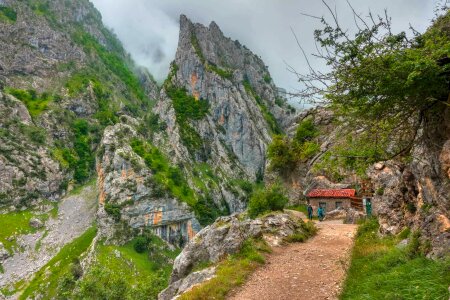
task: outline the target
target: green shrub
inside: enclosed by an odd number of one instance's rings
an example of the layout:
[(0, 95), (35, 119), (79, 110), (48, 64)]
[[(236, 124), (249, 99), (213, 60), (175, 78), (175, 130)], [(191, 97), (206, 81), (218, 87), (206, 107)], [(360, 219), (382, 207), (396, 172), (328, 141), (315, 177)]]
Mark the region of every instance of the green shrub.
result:
[(276, 134), (273, 138), (272, 143), (269, 145), (267, 155), (270, 160), (270, 170), (276, 171), (280, 173), (285, 174), (289, 172), (294, 169), (297, 163), (297, 158), (296, 160), (295, 154), (292, 150), (292, 146), (290, 140), (286, 137), (281, 136)]
[(272, 80), (269, 74), (265, 74), (263, 78), (265, 82), (269, 84), (269, 82), (270, 84)]
[(280, 107), (284, 107), (285, 105), (285, 100), (281, 98), (276, 98), (275, 100), (275, 104)]
[(121, 217), (121, 206), (117, 204), (106, 203), (104, 207), (107, 214), (111, 215), (116, 222), (120, 221)]
[(20, 124), (20, 128), (22, 133), (26, 135), (30, 140), (37, 144), (41, 145), (45, 143), (46, 139), (46, 133), (45, 129), (35, 126), (31, 126), (23, 124)]
[(378, 187), (380, 188), (377, 188), (375, 192), (376, 194), (377, 195), (382, 196), (384, 193), (384, 188), (382, 187)]
[(11, 8), (6, 6), (0, 5), (0, 22), (4, 21), (5, 22), (10, 22), (15, 23), (17, 19), (17, 14), (15, 10)]
[(135, 239), (133, 247), (137, 253), (144, 253), (146, 250), (147, 252), (149, 242), (146, 237), (142, 236), (140, 236)]
[(260, 190), (255, 192), (250, 199), (248, 206), (248, 214), (251, 218), (255, 218), (259, 215), (272, 211), (278, 211), (282, 210), (288, 202), (288, 198), (286, 197), (285, 192), (281, 186), (281, 185), (277, 183), (271, 186), (264, 190)]
[(176, 115), (176, 120), (179, 126), (181, 138), (183, 142), (193, 155), (204, 148), (204, 142), (196, 130), (189, 123), (190, 120), (199, 120), (204, 118), (207, 114), (209, 110), (209, 101), (202, 99), (197, 100), (197, 99), (187, 93), (186, 89), (182, 88), (178, 88), (168, 85), (166, 89), (167, 94), (172, 100)]
[(303, 143), (309, 141), (310, 141), (317, 136), (318, 136), (319, 132), (317, 128), (316, 128), (312, 119), (308, 117), (308, 119), (302, 121), (298, 126), (296, 130), (296, 133), (294, 138), (296, 142)]
[(410, 213), (415, 213), (417, 210), (417, 208), (414, 203), (407, 203), (406, 208)]
[(238, 181), (239, 186), (245, 193), (249, 195), (250, 194), (253, 192), (253, 184), (248, 181), (244, 180), (240, 180), (242, 181)]
[(23, 102), (26, 106), (30, 114), (33, 118), (38, 117), (43, 112), (48, 109), (48, 104), (53, 100), (52, 96), (46, 93), (40, 94), (39, 96), (35, 90), (23, 90), (11, 88), (7, 88), (6, 91), (7, 92)]

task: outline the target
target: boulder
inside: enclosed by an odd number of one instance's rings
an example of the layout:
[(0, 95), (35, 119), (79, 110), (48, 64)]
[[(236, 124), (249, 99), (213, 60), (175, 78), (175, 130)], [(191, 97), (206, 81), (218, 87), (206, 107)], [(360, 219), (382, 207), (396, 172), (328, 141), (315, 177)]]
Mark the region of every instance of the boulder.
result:
[(34, 217), (30, 219), (29, 224), (32, 227), (36, 229), (42, 228), (44, 224), (43, 223), (42, 221), (37, 218), (34, 218)]
[(158, 299), (172, 299), (177, 296), (192, 289), (195, 286), (201, 283), (211, 279), (215, 277), (216, 267), (211, 267), (206, 269), (191, 273), (183, 279), (180, 280), (171, 285), (166, 289), (160, 293)]
[(361, 211), (356, 210), (352, 208), (350, 208), (346, 210), (346, 213), (344, 221), (345, 224), (356, 224), (357, 222), (365, 217), (365, 214)]
[(231, 216), (218, 218), (215, 223), (204, 228), (194, 237), (175, 260), (171, 277), (169, 287), (160, 293), (158, 299), (161, 300), (171, 299), (190, 288), (189, 283), (198, 284), (201, 277), (212, 277), (212, 272), (196, 274), (191, 272), (198, 264), (206, 262), (217, 263), (228, 255), (238, 252), (243, 244), (247, 239), (261, 237), (268, 241), (279, 241), (295, 233), (303, 232), (303, 221), (292, 214), (286, 213), (272, 213), (261, 218), (253, 220), (245, 218), (243, 214), (235, 214)]
[(339, 208), (334, 210), (333, 210), (327, 213), (326, 212), (325, 220), (330, 220), (343, 219), (345, 218), (347, 214), (345, 209), (341, 208)]

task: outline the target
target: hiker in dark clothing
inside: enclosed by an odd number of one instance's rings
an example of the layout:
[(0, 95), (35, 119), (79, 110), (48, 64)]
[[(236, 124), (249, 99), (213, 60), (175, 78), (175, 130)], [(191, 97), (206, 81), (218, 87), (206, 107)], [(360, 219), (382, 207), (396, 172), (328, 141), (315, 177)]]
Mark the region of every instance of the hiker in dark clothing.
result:
[(308, 203), (307, 211), (308, 213), (308, 219), (311, 220), (313, 219), (313, 209), (311, 205), (311, 204)]
[(372, 200), (368, 199), (366, 201), (366, 212), (368, 218), (369, 216), (369, 219), (372, 215), (372, 208), (371, 201)]
[(324, 218), (324, 209), (320, 206), (319, 205), (318, 212), (318, 217), (321, 222)]

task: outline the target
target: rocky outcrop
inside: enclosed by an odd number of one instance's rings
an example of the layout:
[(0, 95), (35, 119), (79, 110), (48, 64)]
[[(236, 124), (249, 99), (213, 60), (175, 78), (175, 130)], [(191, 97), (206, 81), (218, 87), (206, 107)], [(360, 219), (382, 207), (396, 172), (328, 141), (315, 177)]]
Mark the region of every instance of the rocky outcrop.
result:
[(392, 161), (376, 164), (370, 168), (367, 173), (374, 184), (375, 192), (373, 200), (373, 209), (380, 221), (380, 229), (382, 233), (397, 234), (405, 227), (420, 231), (422, 235), (421, 239), (424, 245), (428, 245), (430, 256), (441, 256), (450, 252), (450, 177), (448, 171), (450, 131), (449, 109), (440, 114), (436, 114), (424, 123), (416, 140), (412, 155), (412, 161), (408, 164)]
[(169, 287), (159, 294), (159, 300), (171, 299), (177, 295), (187, 290), (195, 284), (199, 283), (201, 278), (206, 280), (214, 275), (214, 269), (211, 268), (201, 272), (190, 273), (198, 264), (207, 262), (216, 263), (225, 258), (228, 254), (232, 254), (238, 252), (244, 242), (250, 238), (264, 238), (270, 245), (279, 245), (287, 237), (296, 233), (305, 233), (303, 227), (303, 221), (291, 214), (285, 213), (273, 213), (261, 218), (253, 220), (244, 218), (246, 216), (236, 214), (231, 216), (218, 218), (215, 223), (202, 229), (188, 245), (183, 250), (179, 256), (175, 259)]
[[(145, 108), (149, 101), (144, 96), (156, 100), (158, 88), (149, 74), (141, 71), (141, 81), (133, 72), (133, 64), (114, 35), (103, 26), (100, 15), (90, 2), (86, 0), (71, 2), (60, 0), (39, 2), (27, 1), (3, 0), (0, 5), (8, 8), (17, 18), (0, 21), (0, 91), (0, 128), (2, 132), (0, 136), (0, 205), (30, 206), (45, 199), (58, 200), (64, 195), (74, 177), (74, 162), (79, 154), (74, 151), (76, 140), (73, 123), (80, 119), (86, 120), (90, 127), (88, 151), (95, 152), (104, 126), (113, 122), (120, 115), (138, 115), (138, 107)], [(94, 174), (92, 164), (84, 177)], [(67, 161), (72, 159), (72, 167)], [(109, 60), (105, 59), (108, 50)]]
[(46, 138), (45, 131), (34, 124), (28, 111), (24, 104), (12, 96), (0, 92), (0, 207), (3, 205), (13, 205), (17, 207), (27, 206), (43, 197), (50, 199), (57, 199), (65, 192), (61, 186), (64, 179), (63, 173), (57, 161), (54, 160), (49, 149), (46, 146)]
[[(135, 153), (130, 145), (131, 141), (139, 137), (133, 125), (121, 123), (107, 128), (100, 145), (102, 154), (97, 164), (98, 183), (100, 210), (98, 215), (101, 236), (105, 237), (110, 242), (114, 241), (120, 243), (127, 241), (133, 235), (119, 234), (124, 230), (149, 228), (153, 229), (154, 233), (169, 242), (179, 245), (180, 238), (185, 242), (190, 240), (201, 228), (188, 205), (162, 191), (154, 178), (155, 173), (150, 170), (142, 157)], [(117, 214), (108, 214), (108, 206), (120, 210)], [(127, 123), (136, 124), (136, 120), (129, 118)]]

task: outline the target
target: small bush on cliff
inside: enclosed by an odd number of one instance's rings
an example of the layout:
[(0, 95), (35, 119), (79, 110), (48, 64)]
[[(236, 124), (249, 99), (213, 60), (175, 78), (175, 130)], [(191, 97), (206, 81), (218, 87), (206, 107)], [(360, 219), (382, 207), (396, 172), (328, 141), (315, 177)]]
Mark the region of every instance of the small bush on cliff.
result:
[(313, 140), (319, 134), (319, 130), (315, 126), (311, 119), (308, 119), (301, 122), (298, 127), (295, 135), (293, 139), (279, 135), (274, 136), (273, 140), (268, 149), (268, 156), (270, 159), (270, 169), (277, 172), (282, 175), (287, 175), (301, 162), (311, 158), (319, 152), (320, 148), (318, 143)]
[(149, 243), (147, 238), (143, 236), (140, 236), (136, 238), (133, 246), (136, 252), (139, 253), (143, 253), (147, 250), (148, 244)]
[(248, 205), (248, 214), (252, 219), (266, 212), (283, 210), (288, 201), (284, 191), (280, 184), (277, 183), (264, 190), (260, 190), (253, 193)]
[(6, 6), (0, 5), (0, 22), (10, 22), (15, 23), (17, 19), (17, 13), (11, 8)]

